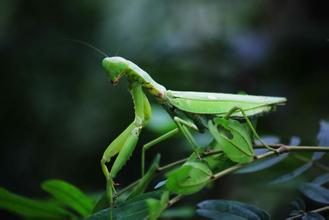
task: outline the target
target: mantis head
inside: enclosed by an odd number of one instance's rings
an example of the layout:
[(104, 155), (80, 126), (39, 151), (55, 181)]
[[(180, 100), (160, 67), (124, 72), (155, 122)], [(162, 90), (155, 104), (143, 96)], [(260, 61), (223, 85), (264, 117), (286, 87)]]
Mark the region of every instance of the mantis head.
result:
[(103, 67), (107, 73), (109, 78), (113, 84), (117, 84), (121, 77), (125, 75), (129, 69), (128, 62), (127, 60), (121, 57), (107, 57), (103, 59), (102, 64)]

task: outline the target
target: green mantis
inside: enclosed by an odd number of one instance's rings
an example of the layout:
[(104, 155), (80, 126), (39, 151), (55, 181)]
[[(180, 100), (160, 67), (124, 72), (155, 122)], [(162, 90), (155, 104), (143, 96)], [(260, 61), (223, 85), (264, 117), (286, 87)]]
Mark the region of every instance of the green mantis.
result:
[[(229, 94), (219, 93), (193, 92), (171, 91), (156, 82), (144, 71), (134, 63), (121, 57), (107, 57), (103, 59), (102, 64), (107, 73), (109, 78), (113, 84), (118, 83), (121, 78), (125, 77), (128, 81), (129, 88), (134, 104), (135, 119), (108, 147), (105, 151), (101, 160), (101, 166), (107, 182), (107, 197), (111, 207), (113, 204), (113, 195), (115, 189), (113, 180), (132, 154), (137, 144), (141, 131), (148, 123), (151, 117), (151, 108), (148, 99), (144, 93), (146, 91), (150, 93), (157, 101), (170, 115), (178, 127), (144, 145), (142, 152), (142, 174), (144, 174), (145, 151), (158, 143), (167, 139), (179, 132), (185, 137), (199, 159), (203, 149), (195, 139), (192, 132), (203, 132), (207, 130), (213, 137), (215, 142), (219, 145), (226, 156), (231, 160), (238, 163), (246, 163), (252, 161), (255, 157), (252, 146), (252, 136), (260, 139), (248, 117), (256, 117), (262, 114), (270, 111), (278, 105), (286, 102), (286, 99), (281, 97), (273, 97)], [(110, 170), (106, 165), (116, 154), (117, 156)], [(264, 143), (265, 146), (272, 150), (271, 148)], [(247, 123), (240, 123), (241, 120)]]

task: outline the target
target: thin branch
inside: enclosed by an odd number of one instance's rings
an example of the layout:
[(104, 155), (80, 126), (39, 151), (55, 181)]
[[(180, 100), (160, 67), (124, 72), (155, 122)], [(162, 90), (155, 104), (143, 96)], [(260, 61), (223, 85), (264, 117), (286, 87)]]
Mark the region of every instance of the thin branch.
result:
[[(162, 171), (170, 168), (183, 163), (187, 161), (189, 157), (188, 157), (181, 159), (174, 162), (170, 163), (158, 168), (157, 170), (161, 172)], [(205, 152), (201, 154), (201, 158), (206, 158), (206, 157), (222, 153), (224, 151), (220, 150), (213, 150), (215, 151), (211, 151)]]
[[(270, 151), (263, 154), (257, 156), (252, 162), (243, 164), (237, 164), (231, 167), (219, 172), (215, 174), (211, 177), (211, 181), (214, 181), (225, 175), (232, 173), (237, 170), (241, 168), (254, 162), (268, 158), (274, 156), (290, 152), (301, 152), (310, 151), (325, 152), (329, 152), (329, 147), (323, 147), (301, 146), (288, 146), (280, 144), (281, 145), (269, 145), (277, 149), (274, 151)], [(180, 194), (172, 199), (168, 202), (167, 208), (171, 206), (179, 201), (183, 198)], [(312, 212), (317, 212), (317, 213), (325, 211), (329, 209), (329, 205), (325, 207), (311, 211)], [(295, 219), (300, 217), (303, 215), (299, 215), (289, 218), (290, 219)], [(209, 154), (213, 154), (213, 153), (217, 154), (222, 152), (209, 152)], [(263, 146), (257, 146), (260, 148)], [(168, 168), (167, 164), (166, 167)], [(175, 163), (170, 163), (173, 164)]]
[[(277, 148), (276, 149), (284, 147), (289, 147), (292, 151), (295, 148), (301, 148), (305, 150), (303, 151), (307, 151), (322, 152), (328, 152), (329, 150), (329, 146), (290, 146), (282, 144), (269, 144), (267, 145), (273, 148)], [(265, 148), (265, 146), (261, 144), (257, 144), (253, 146), (256, 148)]]
[(167, 208), (168, 208), (182, 199), (184, 197), (181, 195), (179, 195), (173, 198), (174, 199), (169, 200), (167, 204)]
[[(319, 213), (324, 212), (329, 210), (329, 206), (324, 206), (326, 207), (321, 207), (321, 208), (310, 211), (308, 213)], [(299, 219), (307, 213), (301, 213), (303, 214), (300, 214), (290, 217), (285, 220), (288, 220)]]
[(185, 158), (178, 160), (174, 162), (170, 163), (158, 168), (157, 171), (161, 172), (162, 171), (178, 165), (183, 163), (187, 161), (188, 158)]
[[(281, 147), (277, 147), (276, 151), (270, 151), (265, 153), (261, 155), (258, 155), (256, 159), (250, 163), (242, 164), (237, 164), (229, 168), (224, 170), (217, 173), (212, 176), (212, 180), (215, 180), (223, 176), (231, 173), (239, 169), (256, 161), (260, 160), (273, 156), (280, 154), (291, 152), (299, 152), (312, 151), (325, 152), (329, 152), (329, 147), (322, 147), (302, 146), (294, 146), (278, 145)], [(269, 145), (272, 146), (274, 145)]]
[(327, 146), (291, 146), (281, 145), (279, 148), (279, 149), (283, 147), (287, 147), (288, 148), (287, 151), (304, 151), (309, 152), (307, 151), (316, 152), (329, 152), (329, 147)]
[[(296, 151), (304, 152), (306, 151), (329, 152), (329, 147), (319, 146), (288, 146), (281, 144), (276, 144), (272, 145), (268, 145), (276, 149), (276, 151), (270, 151), (261, 155), (257, 156), (257, 159), (251, 162), (252, 163), (256, 161), (280, 154), (287, 153), (293, 151), (298, 152)], [(212, 179), (215, 180), (223, 176), (233, 172), (245, 166), (250, 164), (251, 163), (248, 163), (244, 164), (237, 164), (212, 176)], [(184, 163), (189, 157), (187, 157), (174, 162), (170, 163), (158, 168), (158, 171), (162, 171), (171, 168), (180, 164)], [(125, 192), (129, 190), (137, 184), (140, 179), (138, 179), (117, 193), (116, 197), (118, 197)], [(201, 158), (203, 158), (214, 155), (222, 153), (222, 151), (220, 150), (216, 150), (212, 151), (204, 152), (201, 156)], [(315, 166), (316, 166), (327, 171), (329, 170), (329, 168), (317, 162), (313, 162)], [(255, 145), (255, 148), (265, 148), (265, 146), (263, 145)], [(304, 158), (303, 160), (306, 162)]]
[(141, 178), (139, 179), (138, 179), (133, 182), (118, 192), (115, 196), (115, 198), (119, 197), (121, 195), (132, 188), (137, 185)]
[[(161, 167), (157, 168), (157, 171), (162, 172), (162, 171), (178, 165), (184, 163), (190, 157), (186, 157), (186, 158), (181, 159), (165, 165)], [(138, 179), (133, 182), (126, 187), (119, 191), (115, 196), (116, 199), (118, 197), (132, 188), (137, 185), (141, 178), (139, 179)], [(222, 151), (220, 150), (213, 150), (215, 151), (210, 151), (202, 153), (201, 158), (203, 158), (214, 155), (222, 153)]]
[[(294, 157), (295, 158), (301, 161), (306, 162), (312, 162), (314, 166), (319, 168), (327, 172), (329, 172), (329, 167), (324, 165), (321, 163), (317, 161), (309, 159), (306, 157), (298, 155), (293, 155)], [(273, 148), (279, 148), (286, 145), (278, 144), (274, 144), (272, 145), (268, 145), (271, 146)], [(265, 146), (263, 145), (256, 145), (253, 147), (258, 148), (265, 148)], [(315, 150), (313, 149), (314, 147), (312, 146), (299, 146), (302, 147), (306, 147), (310, 149), (311, 151)], [(289, 146), (292, 147), (300, 147), (298, 146)], [(323, 147), (320, 148), (328, 148), (325, 146)]]

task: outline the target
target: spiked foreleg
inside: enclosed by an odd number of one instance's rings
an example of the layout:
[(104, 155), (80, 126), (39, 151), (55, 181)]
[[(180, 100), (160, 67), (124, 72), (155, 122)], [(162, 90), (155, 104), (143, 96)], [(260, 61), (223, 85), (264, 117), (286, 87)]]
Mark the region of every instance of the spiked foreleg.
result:
[[(137, 83), (130, 83), (130, 92), (132, 96), (134, 104), (135, 114), (135, 118), (133, 122), (111, 143), (105, 151), (102, 158), (101, 163), (102, 170), (106, 178), (107, 186), (107, 196), (109, 203), (112, 208), (113, 205), (113, 192), (115, 191), (114, 186), (113, 179), (126, 163), (129, 158), (134, 150), (137, 144), (141, 130), (148, 122), (150, 118), (151, 114), (151, 108), (146, 96), (145, 95), (142, 90), (142, 86)], [(118, 155), (109, 171), (106, 165), (117, 153)]]

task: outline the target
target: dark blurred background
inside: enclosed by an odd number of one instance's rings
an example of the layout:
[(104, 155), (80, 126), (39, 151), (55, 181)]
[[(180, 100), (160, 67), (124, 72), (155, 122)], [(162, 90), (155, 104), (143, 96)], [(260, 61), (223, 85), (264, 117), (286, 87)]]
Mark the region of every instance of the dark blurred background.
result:
[[(1, 0), (0, 5), (0, 30), (1, 94), (0, 185), (10, 190), (28, 196), (45, 197), (39, 186), (44, 179), (60, 178), (79, 186), (85, 191), (93, 193), (104, 190), (104, 178), (101, 172), (99, 162), (105, 147), (133, 120), (133, 105), (124, 81), (114, 88), (109, 82), (100, 64), (103, 57), (95, 51), (66, 39), (75, 39), (85, 41), (113, 55), (118, 55), (132, 60), (144, 69), (157, 81), (170, 89), (235, 93), (243, 91), (249, 94), (283, 96), (288, 98), (287, 105), (262, 118), (259, 123), (259, 130), (262, 135), (275, 134), (285, 141), (294, 135), (301, 137), (303, 144), (315, 144), (320, 120), (329, 116), (329, 55), (329, 17), (325, 1), (266, 1), (254, 0), (244, 1), (212, 0), (198, 1), (194, 0), (176, 1), (132, 0), (110, 1), (101, 0), (89, 1), (45, 1)], [(275, 219), (288, 214), (287, 206), (296, 194), (292, 189), (268, 189), (262, 175), (250, 175), (250, 179), (243, 176), (231, 176), (217, 182), (214, 189), (183, 200), (182, 204), (193, 204), (204, 199), (219, 198), (234, 199), (258, 205), (273, 214)], [(177, 145), (185, 145), (179, 137), (160, 145), (148, 154), (149, 162), (158, 150), (162, 153), (162, 164), (188, 155)], [(116, 180), (124, 185), (139, 177), (140, 147)], [(155, 130), (146, 129), (139, 143), (145, 142), (159, 135)], [(8, 213), (0, 213), (3, 219), (17, 219)]]

